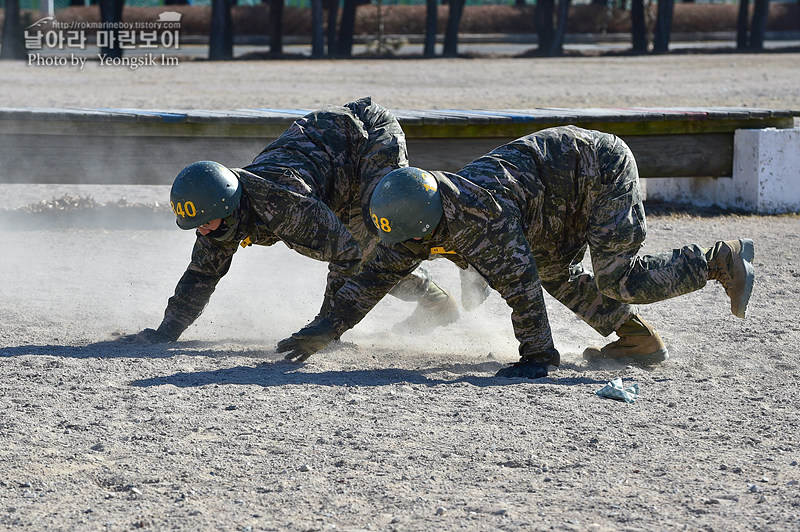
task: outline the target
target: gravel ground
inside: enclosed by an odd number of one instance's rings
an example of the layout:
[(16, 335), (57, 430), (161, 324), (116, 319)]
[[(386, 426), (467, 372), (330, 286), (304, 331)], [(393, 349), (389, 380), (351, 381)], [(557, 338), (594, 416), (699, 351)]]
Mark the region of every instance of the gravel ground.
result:
[[(605, 340), (551, 299), (547, 300), (562, 366), (538, 381), (495, 379), (494, 372), (517, 357), (508, 308), (496, 293), (480, 308), (431, 336), (407, 337), (387, 332), (413, 308), (396, 300), (383, 301), (356, 329), (300, 367), (287, 363), (273, 350), (276, 342), (304, 324), (316, 311), (324, 285), (325, 266), (281, 247), (241, 250), (201, 318), (174, 345), (146, 347), (115, 344), (114, 336), (158, 324), (167, 299), (190, 257), (192, 235), (174, 229), (166, 207), (154, 205), (163, 188), (136, 190), (108, 187), (96, 190), (100, 203), (142, 198), (146, 207), (108, 206), (36, 213), (0, 212), (6, 230), (0, 233), (0, 359), (0, 529), (23, 530), (589, 530), (593, 531), (726, 530), (794, 531), (800, 528), (798, 289), (800, 270), (798, 217), (651, 213), (646, 251), (663, 251), (689, 242), (748, 237), (755, 241), (757, 280), (747, 320), (732, 317), (723, 289), (715, 283), (684, 297), (644, 307), (641, 314), (658, 328), (672, 355), (664, 365), (650, 370), (622, 366), (588, 367), (579, 356), (584, 348)], [(260, 106), (311, 108), (368, 94), (390, 108), (473, 108), (667, 106), (739, 106), (797, 108), (798, 55), (770, 54), (609, 58), (279, 62), (187, 63), (175, 68), (129, 70), (91, 67), (81, 72), (4, 63), (0, 85), (6, 106), (234, 108)], [(640, 398), (633, 405), (598, 397), (595, 392), (616, 377), (640, 386)], [(9, 209), (55, 196), (54, 188), (5, 188), (2, 203)], [(445, 261), (433, 261), (429, 269), (458, 297), (458, 272)]]

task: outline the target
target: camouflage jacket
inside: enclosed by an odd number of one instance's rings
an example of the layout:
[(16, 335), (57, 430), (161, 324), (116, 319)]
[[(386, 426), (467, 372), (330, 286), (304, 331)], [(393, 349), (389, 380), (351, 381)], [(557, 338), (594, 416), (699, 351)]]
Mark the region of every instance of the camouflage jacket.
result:
[(235, 231), (224, 241), (197, 234), (190, 263), (169, 300), (159, 331), (174, 340), (202, 313), (220, 279), (228, 272), (234, 253), (241, 247), (252, 245), (271, 245), (282, 240), (288, 247), (314, 259), (329, 262), (329, 291), (334, 292), (359, 269), (362, 255), (359, 244), (347, 226), (354, 224), (364, 226), (362, 215), (361, 197), (368, 197), (373, 187), (389, 171), (408, 164), (405, 137), (396, 119), (384, 108), (366, 98), (341, 106), (329, 106), (295, 121), (280, 137), (270, 144), (246, 167), (233, 169), (242, 184), (242, 199), (233, 216), (236, 221)]
[(612, 135), (569, 126), (544, 130), (509, 143), (472, 162), (456, 173), (434, 172), (442, 197), (444, 216), (431, 239), (424, 243), (402, 243), (389, 246), (381, 244), (375, 260), (364, 266), (363, 272), (348, 281), (334, 298), (331, 319), (339, 334), (359, 322), (396, 283), (426, 259), (442, 256), (461, 266), (472, 265), (506, 301), (512, 310), (512, 321), (521, 356), (534, 358), (555, 350), (533, 250), (573, 256), (586, 244), (586, 229), (593, 211), (593, 201), (602, 190), (612, 184), (607, 181), (619, 159), (623, 143)]

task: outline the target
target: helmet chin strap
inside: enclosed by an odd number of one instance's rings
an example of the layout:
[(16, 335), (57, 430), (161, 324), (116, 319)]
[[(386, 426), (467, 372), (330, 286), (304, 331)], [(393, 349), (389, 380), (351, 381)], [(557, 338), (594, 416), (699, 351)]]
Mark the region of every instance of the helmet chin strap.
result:
[(422, 237), (422, 242), (423, 242), (427, 243), (431, 241), (436, 233), (440, 224), (437, 224), (434, 228)]
[(225, 241), (230, 240), (236, 230), (237, 224), (234, 215), (230, 215), (221, 222), (219, 227), (213, 231), (209, 232), (206, 236), (212, 239), (220, 241)]
[(437, 226), (423, 236), (418, 238), (412, 238), (401, 242), (404, 246), (411, 250), (415, 253), (418, 253), (424, 248), (430, 244), (434, 237), (438, 232), (441, 222)]

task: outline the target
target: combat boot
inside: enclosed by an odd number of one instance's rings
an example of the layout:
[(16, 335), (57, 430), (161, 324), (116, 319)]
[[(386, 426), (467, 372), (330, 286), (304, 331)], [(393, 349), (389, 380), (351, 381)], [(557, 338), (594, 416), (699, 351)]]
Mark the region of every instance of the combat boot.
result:
[(617, 329), (616, 333), (619, 339), (601, 348), (597, 347), (589, 347), (584, 350), (583, 357), (590, 362), (597, 362), (607, 360), (646, 366), (660, 363), (668, 359), (668, 351), (659, 334), (654, 330), (652, 326), (645, 322), (638, 316), (633, 315), (626, 322)]
[(734, 315), (740, 318), (745, 318), (748, 305), (754, 282), (754, 272), (752, 264), (754, 256), (754, 248), (753, 241), (749, 239), (740, 239), (736, 241), (719, 241), (710, 249), (706, 253), (706, 258), (708, 262), (708, 279), (717, 281), (721, 283), (731, 301), (731, 310)]
[(414, 312), (405, 320), (393, 326), (393, 331), (402, 334), (427, 334), (439, 327), (448, 325), (458, 320), (460, 316), (458, 305), (452, 295), (431, 281), (426, 288), (425, 292), (419, 300)]

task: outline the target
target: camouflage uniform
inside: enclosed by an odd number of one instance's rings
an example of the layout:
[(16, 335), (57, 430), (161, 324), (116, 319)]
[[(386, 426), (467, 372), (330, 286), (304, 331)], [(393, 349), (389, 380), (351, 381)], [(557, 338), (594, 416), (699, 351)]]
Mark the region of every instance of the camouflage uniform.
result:
[[(280, 137), (270, 144), (247, 167), (230, 169), (237, 175), (243, 189), (242, 198), (229, 223), (233, 230), (221, 238), (215, 234), (204, 236), (198, 232), (190, 263), (170, 299), (158, 332), (174, 340), (200, 315), (219, 281), (228, 271), (234, 254), (239, 248), (255, 244), (267, 246), (283, 241), (289, 248), (314, 259), (329, 262), (329, 271), (322, 314), (327, 314), (329, 297), (343, 285), (346, 278), (358, 272), (363, 260), (374, 256), (378, 238), (369, 219), (362, 214), (362, 198), (368, 198), (377, 182), (391, 170), (408, 165), (405, 136), (395, 117), (384, 108), (366, 98), (341, 106), (331, 106), (309, 114), (294, 122)], [(392, 293), (406, 300), (417, 300), (432, 284), (423, 271), (408, 275)]]
[[(331, 320), (339, 334), (359, 322), (395, 283), (424, 260), (440, 254), (462, 267), (472, 265), (509, 304), (522, 359), (559, 364), (543, 299), (542, 287), (606, 337), (637, 311), (633, 304), (646, 304), (694, 291), (705, 286), (708, 271), (705, 255), (696, 244), (659, 255), (637, 256), (647, 233), (635, 159), (626, 144), (614, 135), (567, 126), (547, 129), (506, 144), (465, 166), (458, 173), (432, 172), (438, 181), (445, 214), (430, 241), (379, 246), (377, 258), (342, 288), (333, 300)], [(588, 246), (595, 274), (585, 271), (581, 263)]]

